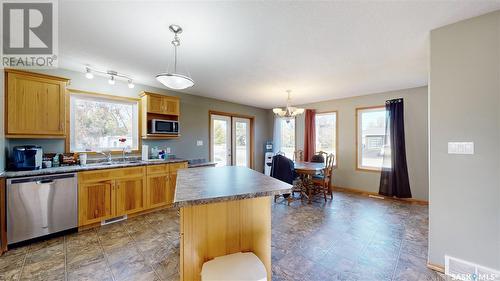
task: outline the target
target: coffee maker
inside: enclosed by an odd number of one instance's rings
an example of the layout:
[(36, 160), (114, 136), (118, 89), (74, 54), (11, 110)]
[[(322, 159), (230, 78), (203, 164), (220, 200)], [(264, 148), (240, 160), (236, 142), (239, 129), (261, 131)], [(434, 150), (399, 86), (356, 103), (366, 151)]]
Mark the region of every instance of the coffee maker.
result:
[(36, 170), (42, 168), (43, 152), (41, 146), (31, 145), (27, 145), (25, 146), (16, 146), (13, 148), (12, 161), (12, 166), (14, 170)]

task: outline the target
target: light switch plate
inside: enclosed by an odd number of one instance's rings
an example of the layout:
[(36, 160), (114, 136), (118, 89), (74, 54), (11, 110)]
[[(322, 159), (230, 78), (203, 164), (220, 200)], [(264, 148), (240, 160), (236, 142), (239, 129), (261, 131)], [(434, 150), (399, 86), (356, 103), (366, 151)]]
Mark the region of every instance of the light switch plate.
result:
[(472, 142), (448, 142), (448, 154), (456, 154), (469, 155), (473, 155), (474, 153), (474, 143)]
[(196, 145), (198, 146), (202, 146), (203, 145), (203, 141), (201, 140), (197, 140)]

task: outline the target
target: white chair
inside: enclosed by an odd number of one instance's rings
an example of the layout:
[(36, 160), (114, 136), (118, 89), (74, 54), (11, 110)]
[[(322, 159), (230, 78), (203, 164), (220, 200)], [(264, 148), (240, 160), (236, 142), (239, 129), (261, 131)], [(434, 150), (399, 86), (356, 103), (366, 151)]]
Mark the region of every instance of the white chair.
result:
[(265, 266), (255, 254), (251, 252), (242, 253), (238, 253), (221, 256), (206, 262), (202, 265), (201, 278), (202, 281), (267, 281), (267, 272)]

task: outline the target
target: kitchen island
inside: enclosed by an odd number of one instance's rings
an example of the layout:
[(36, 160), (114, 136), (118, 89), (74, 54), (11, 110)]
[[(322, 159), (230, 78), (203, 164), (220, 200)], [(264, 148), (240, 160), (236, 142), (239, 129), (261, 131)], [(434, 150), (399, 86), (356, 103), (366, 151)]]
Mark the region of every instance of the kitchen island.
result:
[(174, 204), (180, 208), (180, 280), (200, 280), (200, 274), (203, 263), (216, 257), (239, 252), (253, 252), (262, 262), (266, 268), (268, 280), (271, 280), (271, 200), (272, 196), (291, 192), (292, 186), (253, 170), (243, 167), (228, 166), (216, 168), (198, 168), (179, 170), (177, 179)]

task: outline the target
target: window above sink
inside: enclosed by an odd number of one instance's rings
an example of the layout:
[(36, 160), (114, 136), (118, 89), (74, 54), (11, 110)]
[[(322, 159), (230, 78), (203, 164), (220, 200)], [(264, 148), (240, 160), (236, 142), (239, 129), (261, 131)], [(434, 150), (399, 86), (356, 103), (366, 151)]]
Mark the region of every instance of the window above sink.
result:
[(70, 126), (69, 147), (71, 152), (121, 151), (127, 146), (133, 151), (139, 151), (139, 99), (118, 97), (72, 90), (69, 96), (69, 120)]

